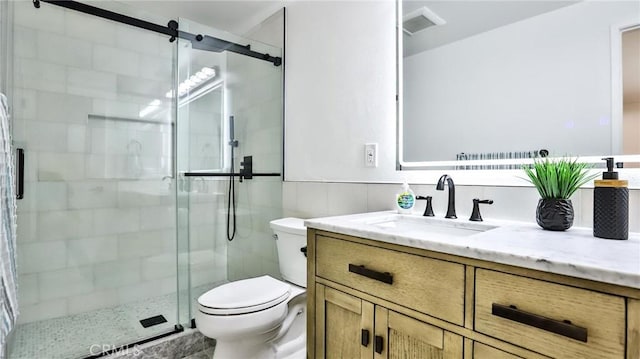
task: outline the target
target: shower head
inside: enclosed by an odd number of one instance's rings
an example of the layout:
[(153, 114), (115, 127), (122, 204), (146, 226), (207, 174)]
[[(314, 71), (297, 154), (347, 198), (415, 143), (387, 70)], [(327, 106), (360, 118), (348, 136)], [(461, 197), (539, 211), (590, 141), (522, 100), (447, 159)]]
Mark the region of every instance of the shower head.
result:
[(235, 139), (234, 128), (234, 116), (230, 116), (229, 119), (230, 136), (230, 140), (234, 140)]
[(229, 143), (232, 147), (238, 147), (238, 142), (235, 138), (235, 121), (234, 116), (229, 116), (229, 134), (230, 138)]

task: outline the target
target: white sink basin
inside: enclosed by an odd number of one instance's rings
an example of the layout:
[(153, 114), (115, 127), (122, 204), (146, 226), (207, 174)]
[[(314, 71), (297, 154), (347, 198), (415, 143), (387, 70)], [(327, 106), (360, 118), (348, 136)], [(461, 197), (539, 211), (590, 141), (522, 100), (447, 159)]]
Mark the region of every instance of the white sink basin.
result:
[(499, 227), (479, 222), (472, 222), (462, 219), (447, 219), (431, 217), (426, 217), (414, 215), (390, 214), (374, 218), (363, 218), (358, 221), (363, 224), (370, 225), (391, 232), (400, 234), (415, 233), (426, 234), (440, 237), (444, 236), (455, 237), (464, 237), (469, 236), (490, 230)]

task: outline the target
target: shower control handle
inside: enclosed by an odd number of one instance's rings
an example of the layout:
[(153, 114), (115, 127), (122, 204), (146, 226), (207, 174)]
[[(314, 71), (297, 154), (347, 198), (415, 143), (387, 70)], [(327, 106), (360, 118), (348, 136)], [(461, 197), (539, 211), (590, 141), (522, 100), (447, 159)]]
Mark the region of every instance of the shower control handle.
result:
[(242, 179), (252, 179), (253, 177), (252, 156), (244, 156), (243, 160), (244, 161), (239, 164), (242, 166), (240, 170), (241, 178)]

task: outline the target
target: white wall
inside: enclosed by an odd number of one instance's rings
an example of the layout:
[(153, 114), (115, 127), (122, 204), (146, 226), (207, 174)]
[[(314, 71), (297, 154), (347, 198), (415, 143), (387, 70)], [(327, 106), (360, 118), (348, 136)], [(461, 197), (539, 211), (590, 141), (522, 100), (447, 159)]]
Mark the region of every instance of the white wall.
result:
[(277, 11), (266, 19), (246, 32), (243, 36), (281, 49), (284, 47), (284, 24), (286, 13), (285, 7)]
[(455, 155), (461, 152), (472, 153), (513, 151), (525, 151), (546, 148), (554, 155), (598, 155), (611, 154), (611, 26), (640, 20), (640, 7), (636, 2), (586, 1), (505, 26), (408, 57), (404, 59), (404, 103), (405, 161), (455, 160)]
[[(374, 1), (310, 2), (293, 2), (287, 8), (286, 74), (286, 110), (285, 172), (287, 180), (377, 181), (395, 179), (395, 70), (394, 1)], [(379, 147), (379, 168), (364, 168), (364, 143), (377, 142)]]

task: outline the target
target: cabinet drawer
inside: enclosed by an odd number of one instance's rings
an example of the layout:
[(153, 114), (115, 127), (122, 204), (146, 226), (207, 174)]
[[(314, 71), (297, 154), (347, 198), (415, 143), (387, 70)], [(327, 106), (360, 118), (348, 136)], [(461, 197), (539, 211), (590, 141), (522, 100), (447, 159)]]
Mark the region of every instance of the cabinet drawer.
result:
[(482, 269), (476, 270), (475, 330), (486, 334), (549, 356), (559, 358), (624, 358), (625, 338), (625, 303), (624, 298), (543, 281)]
[(473, 347), (473, 359), (524, 359), (520, 357), (500, 350), (486, 345), (478, 342), (474, 342)]
[(464, 309), (464, 284), (465, 274), (463, 265), (361, 244), (322, 236), (316, 236), (316, 275), (358, 290), (459, 325), (463, 325)]

